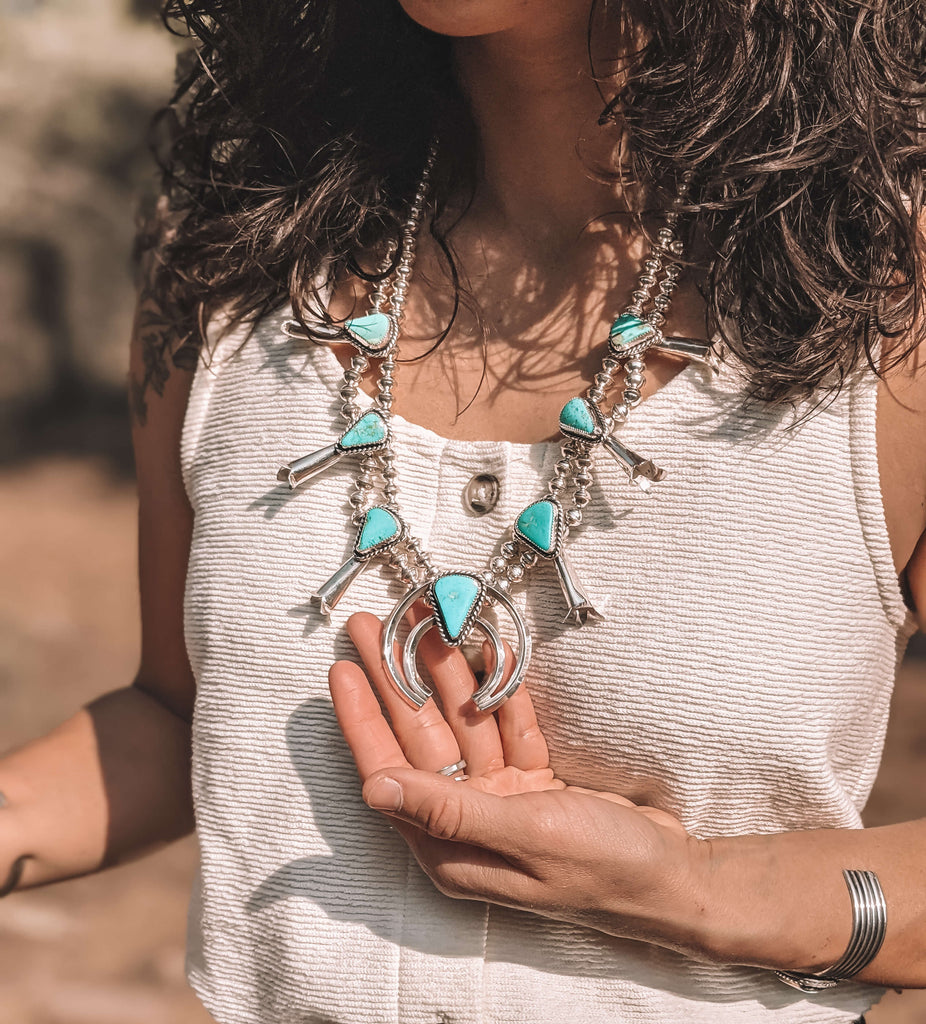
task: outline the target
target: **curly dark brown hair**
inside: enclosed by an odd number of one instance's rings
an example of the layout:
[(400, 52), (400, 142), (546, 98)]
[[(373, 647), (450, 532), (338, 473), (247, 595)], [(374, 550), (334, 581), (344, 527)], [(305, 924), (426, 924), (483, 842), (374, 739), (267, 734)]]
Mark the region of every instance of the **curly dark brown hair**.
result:
[[(706, 250), (707, 336), (718, 330), (751, 372), (753, 396), (769, 401), (796, 400), (833, 390), (888, 339), (897, 360), (920, 341), (923, 291), (924, 101), (926, 94), (926, 25), (920, 0), (631, 0), (631, 6), (593, 0), (596, 20), (629, 18), (643, 29), (646, 43), (627, 59), (627, 84), (603, 105), (602, 121), (615, 120), (626, 134), (629, 178), (647, 184), (650, 207), (665, 201), (664, 187), (693, 171), (688, 241)], [(393, 0), (167, 0), (165, 22), (198, 40), (164, 116), (172, 122), (163, 167), (171, 231), (161, 233), (156, 288), (186, 358), (202, 344), (202, 325), (220, 308), (238, 319), (255, 319), (290, 297), (299, 312), (318, 302), (305, 290), (320, 266), (370, 276), (364, 257), (396, 238), (434, 131), (457, 143), (444, 154), (435, 197), (437, 224), (442, 203), (474, 168), (471, 129), (450, 70), (449, 41), (419, 28)]]

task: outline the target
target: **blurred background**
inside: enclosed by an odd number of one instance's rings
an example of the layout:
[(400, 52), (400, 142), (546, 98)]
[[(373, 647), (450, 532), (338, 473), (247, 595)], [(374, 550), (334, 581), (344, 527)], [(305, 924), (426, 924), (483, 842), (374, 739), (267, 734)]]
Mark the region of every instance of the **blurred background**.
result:
[[(138, 635), (134, 540), (135, 508), (124, 385), (133, 301), (131, 250), (137, 209), (154, 191), (153, 167), (145, 143), (149, 117), (169, 92), (178, 45), (158, 24), (156, 0), (0, 0), (0, 580), (0, 749), (6, 749), (56, 724), (96, 694), (129, 682), (136, 668)], [(16, 895), (0, 903), (0, 1024), (206, 1024), (210, 1021), (182, 980), (185, 907), (196, 855), (194, 842), (187, 841), (102, 876)], [(884, 766), (868, 814), (868, 824), (877, 825), (926, 815), (926, 652), (919, 642), (901, 672)], [(926, 1024), (926, 991), (890, 994), (870, 1016), (870, 1024)]]

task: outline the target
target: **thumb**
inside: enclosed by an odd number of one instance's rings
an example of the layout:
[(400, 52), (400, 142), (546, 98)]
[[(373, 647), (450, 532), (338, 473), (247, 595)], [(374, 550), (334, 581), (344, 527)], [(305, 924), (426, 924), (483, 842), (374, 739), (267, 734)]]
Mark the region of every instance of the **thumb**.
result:
[(505, 797), (490, 794), (437, 774), (413, 769), (391, 768), (369, 776), (363, 787), (363, 799), (370, 806), (416, 826), (432, 837), (447, 841), (468, 843), (514, 857), (529, 854), (536, 831), (533, 816), (528, 814), (524, 798), (541, 794)]

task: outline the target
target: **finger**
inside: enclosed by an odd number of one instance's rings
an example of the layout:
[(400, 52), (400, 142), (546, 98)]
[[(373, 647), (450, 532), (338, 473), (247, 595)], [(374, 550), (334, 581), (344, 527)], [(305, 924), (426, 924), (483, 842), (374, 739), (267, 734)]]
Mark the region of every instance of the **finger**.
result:
[(393, 767), (410, 767), (409, 762), (381, 711), (380, 706), (362, 669), (351, 662), (342, 661), (333, 664), (329, 670), (329, 686), (338, 722), (352, 753), (362, 781), (378, 771)]
[(460, 760), (460, 749), (453, 732), (433, 700), (428, 700), (419, 710), (409, 705), (386, 677), (382, 662), (382, 622), (370, 613), (360, 612), (351, 616), (347, 624), (349, 634), (366, 668), (367, 674), (382, 699), (390, 720), (393, 732), (410, 764), (425, 771), (435, 772)]
[[(549, 753), (546, 741), (538, 723), (532, 701), (526, 687), (522, 684), (513, 695), (497, 709), (498, 726), (506, 764), (528, 771), (549, 766)], [(506, 641), (506, 663), (514, 666), (514, 655)]]
[(433, 629), (424, 636), (419, 647), (419, 652), (440, 697), (444, 717), (456, 737), (462, 756), (467, 762), (467, 771), (473, 778), (504, 766), (504, 753), (498, 726), (493, 715), (479, 710), (472, 700), (477, 684), (472, 670), (462, 650), (444, 644), (437, 630)]
[[(459, 784), (443, 777), (411, 769), (389, 769), (369, 777), (364, 783), (363, 796), (368, 805), (416, 826), (433, 838), (445, 841), (469, 843), (495, 852), (515, 862), (548, 854), (555, 837), (550, 834), (550, 801), (560, 794), (555, 791), (503, 797), (487, 793), (470, 784)], [(538, 814), (537, 800), (546, 801), (546, 814)]]

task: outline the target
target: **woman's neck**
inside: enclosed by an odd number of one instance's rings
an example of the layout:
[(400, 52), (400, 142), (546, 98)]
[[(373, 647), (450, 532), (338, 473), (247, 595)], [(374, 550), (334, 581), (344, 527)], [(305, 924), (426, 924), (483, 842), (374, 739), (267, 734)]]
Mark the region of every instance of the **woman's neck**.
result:
[(613, 165), (618, 139), (615, 130), (597, 125), (603, 99), (588, 62), (587, 16), (565, 6), (557, 19), (554, 13), (536, 25), (453, 42), (457, 75), (474, 120), (480, 144), (479, 177), (470, 216), (522, 241), (536, 253), (538, 245), (553, 250), (576, 239), (590, 222), (623, 206), (614, 185), (595, 180), (589, 170), (590, 160)]

